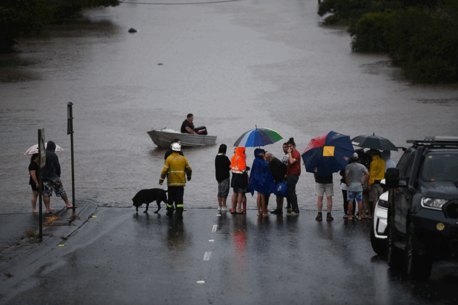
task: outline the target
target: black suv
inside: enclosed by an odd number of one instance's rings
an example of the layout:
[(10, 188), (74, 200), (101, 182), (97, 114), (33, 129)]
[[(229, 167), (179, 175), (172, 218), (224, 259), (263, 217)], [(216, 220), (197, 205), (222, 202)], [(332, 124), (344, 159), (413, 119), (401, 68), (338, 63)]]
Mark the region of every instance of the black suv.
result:
[(405, 267), (409, 277), (416, 279), (426, 279), (430, 276), (433, 259), (446, 258), (458, 259), (458, 137), (434, 137), (430, 139), (406, 141), (412, 144), (404, 153), (398, 163), (396, 168), (390, 169), (386, 172), (386, 185), (389, 191), (388, 202), (388, 263), (392, 268)]

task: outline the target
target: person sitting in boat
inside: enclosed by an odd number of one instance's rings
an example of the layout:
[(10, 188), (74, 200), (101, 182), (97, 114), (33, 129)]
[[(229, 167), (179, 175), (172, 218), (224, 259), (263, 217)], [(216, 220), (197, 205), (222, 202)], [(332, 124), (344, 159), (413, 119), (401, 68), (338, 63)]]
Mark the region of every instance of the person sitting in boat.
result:
[(186, 120), (184, 120), (181, 126), (181, 130), (180, 128), (181, 133), (195, 134), (202, 135), (207, 135), (207, 130), (205, 126), (202, 126), (195, 128), (193, 122), (193, 115), (192, 113), (188, 113), (187, 116)]

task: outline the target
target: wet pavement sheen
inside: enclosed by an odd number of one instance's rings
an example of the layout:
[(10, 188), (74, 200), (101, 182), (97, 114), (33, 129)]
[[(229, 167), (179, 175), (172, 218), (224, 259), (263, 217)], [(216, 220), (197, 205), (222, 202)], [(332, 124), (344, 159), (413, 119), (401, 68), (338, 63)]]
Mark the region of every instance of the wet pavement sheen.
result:
[(247, 215), (218, 215), (216, 210), (194, 209), (186, 211), (183, 224), (164, 216), (139, 214), (129, 209), (99, 208), (96, 216), (67, 240), (50, 246), (47, 254), (42, 253), (38, 264), (33, 255), (24, 261), (25, 266), (16, 265), (11, 267), (12, 278), (2, 281), (0, 304), (29, 304), (33, 300), (38, 304), (264, 304), (387, 304), (456, 304), (458, 298), (453, 292), (458, 282), (458, 268), (443, 263), (434, 265), (432, 279), (425, 283), (408, 281), (402, 274), (389, 269), (384, 259), (374, 255), (370, 248), (368, 222), (344, 223), (341, 213), (337, 213), (333, 223), (316, 223), (314, 212), (302, 211), (299, 217), (273, 216), (260, 220), (251, 209)]

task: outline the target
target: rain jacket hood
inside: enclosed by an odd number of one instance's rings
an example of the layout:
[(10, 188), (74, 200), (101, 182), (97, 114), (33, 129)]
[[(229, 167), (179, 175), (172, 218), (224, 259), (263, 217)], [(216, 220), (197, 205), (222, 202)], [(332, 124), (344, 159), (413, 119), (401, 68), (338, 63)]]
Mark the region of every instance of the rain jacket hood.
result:
[(60, 178), (61, 174), (61, 169), (59, 161), (57, 156), (55, 152), (56, 146), (56, 144), (52, 141), (48, 141), (46, 147), (46, 163), (41, 173), (43, 181), (54, 181)]
[(254, 155), (256, 158), (262, 156), (260, 155), (265, 154), (265, 150), (263, 149), (257, 148), (256, 150), (255, 148)]
[(263, 194), (268, 194), (272, 193), (275, 189), (275, 183), (268, 164), (266, 160), (259, 155), (264, 154), (265, 151), (261, 149), (255, 151), (255, 159), (252, 166), (249, 180), (249, 184), (248, 191), (253, 194), (255, 190), (256, 191)]
[(237, 147), (236, 146), (234, 155), (231, 160), (231, 171), (234, 173), (243, 173), (246, 169), (246, 162), (245, 147)]
[(46, 150), (48, 151), (55, 152), (56, 146), (56, 144), (52, 141), (48, 141), (46, 146)]

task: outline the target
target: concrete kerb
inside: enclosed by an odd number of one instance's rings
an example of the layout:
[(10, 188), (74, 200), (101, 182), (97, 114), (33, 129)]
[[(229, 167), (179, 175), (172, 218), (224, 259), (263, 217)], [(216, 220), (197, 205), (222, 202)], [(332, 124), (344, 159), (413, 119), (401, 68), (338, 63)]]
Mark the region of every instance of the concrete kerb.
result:
[[(26, 233), (21, 236), (18, 236), (16, 241), (11, 245), (7, 246), (0, 250), (0, 278), (4, 276), (8, 277), (8, 273), (4, 271), (10, 266), (15, 264), (14, 262), (24, 256), (33, 252), (37, 252), (40, 247), (52, 244), (58, 244), (63, 240), (67, 240), (71, 235), (85, 224), (94, 214), (98, 207), (96, 203), (84, 203), (77, 206), (76, 213), (74, 216), (72, 209), (68, 210), (65, 208), (59, 211), (52, 216), (56, 217), (47, 222), (43, 229), (43, 239), (41, 243), (39, 243), (37, 233), (32, 236), (27, 238)], [(38, 232), (38, 222), (34, 225)]]

